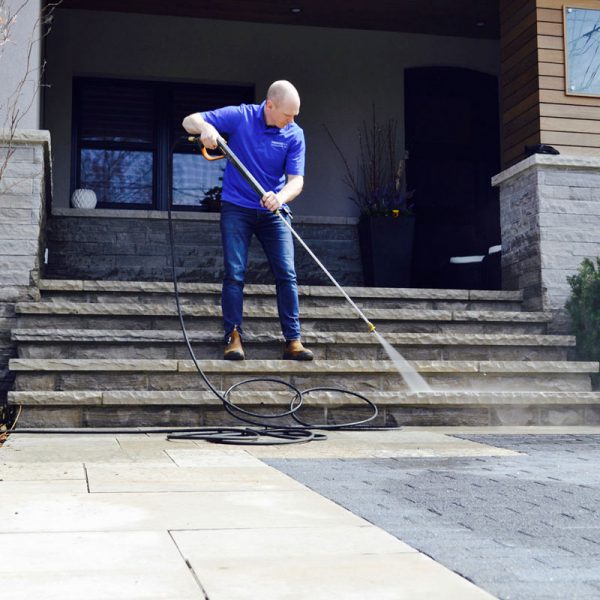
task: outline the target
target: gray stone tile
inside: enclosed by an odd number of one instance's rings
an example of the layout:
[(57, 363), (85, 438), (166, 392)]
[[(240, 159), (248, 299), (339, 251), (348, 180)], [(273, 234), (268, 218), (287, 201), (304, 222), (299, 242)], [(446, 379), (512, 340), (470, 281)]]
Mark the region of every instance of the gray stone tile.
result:
[(196, 600), (202, 597), (201, 591), (168, 533), (164, 531), (152, 531), (125, 532), (97, 532), (0, 534), (0, 544), (10, 552), (4, 552), (0, 567), (4, 595), (15, 600), (31, 600), (36, 597), (51, 600), (103, 600), (107, 598), (119, 600)]
[(26, 494), (11, 494), (8, 501), (0, 506), (0, 518), (5, 532), (112, 531), (131, 531), (175, 529), (218, 529), (256, 527), (280, 527), (334, 525), (361, 525), (364, 521), (311, 491), (301, 491), (184, 492), (172, 493), (167, 503), (164, 493), (129, 494), (125, 493), (97, 494), (57, 494), (49, 496), (33, 496)]
[(65, 479), (54, 481), (42, 480), (32, 481), (18, 480), (0, 481), (0, 501), (5, 501), (13, 495), (18, 494), (45, 495), (50, 494), (78, 493), (81, 494), (87, 493), (87, 482), (84, 480), (71, 480)]
[(68, 480), (85, 480), (85, 471), (82, 463), (74, 462), (31, 463), (10, 462), (5, 459), (5, 451), (0, 454), (0, 480), (5, 481), (45, 481)]
[(369, 525), (358, 527), (341, 526), (337, 527), (324, 526), (317, 528), (305, 527), (283, 528), (264, 530), (255, 529), (204, 531), (173, 531), (173, 538), (184, 555), (198, 563), (216, 560), (221, 561), (244, 561), (258, 558), (263, 559), (314, 557), (321, 556), (326, 558), (338, 556), (379, 555), (406, 553), (417, 553), (413, 548), (380, 529)]
[[(222, 465), (211, 467), (147, 467), (128, 464), (122, 465), (91, 465), (87, 467), (90, 493), (155, 492), (239, 491), (278, 490), (299, 490), (303, 487), (294, 480), (263, 464), (259, 466), (226, 467)], [(3, 486), (0, 482), (0, 494)]]
[(211, 600), (245, 600), (251, 596), (267, 600), (330, 600), (337, 597), (346, 600), (363, 600), (370, 597), (380, 600), (492, 600), (492, 596), (422, 554), (402, 553), (389, 555), (334, 556), (329, 558), (306, 556), (291, 561), (284, 559), (249, 559), (242, 562), (228, 560), (196, 561), (191, 557), (192, 565)]

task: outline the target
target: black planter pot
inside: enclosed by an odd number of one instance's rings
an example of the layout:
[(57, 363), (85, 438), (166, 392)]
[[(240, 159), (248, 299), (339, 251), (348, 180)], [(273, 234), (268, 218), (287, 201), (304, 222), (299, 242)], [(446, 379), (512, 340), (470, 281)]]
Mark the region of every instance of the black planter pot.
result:
[(410, 287), (414, 233), (415, 218), (410, 216), (395, 217), (387, 216), (362, 216), (359, 222), (358, 228), (365, 285), (381, 287)]

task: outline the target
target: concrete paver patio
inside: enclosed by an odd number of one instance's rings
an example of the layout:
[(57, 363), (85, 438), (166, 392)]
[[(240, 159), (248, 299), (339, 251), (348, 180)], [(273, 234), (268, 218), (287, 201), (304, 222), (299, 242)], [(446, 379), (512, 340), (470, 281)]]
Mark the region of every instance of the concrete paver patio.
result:
[(166, 442), (163, 435), (13, 434), (0, 450), (0, 511), (2, 555), (0, 566), (3, 594), (10, 599), (161, 599), (260, 600), (401, 599), (484, 600), (492, 596), (415, 549), (264, 463), (259, 456), (324, 456), (417, 455), (469, 456), (510, 455), (515, 452), (429, 431), (333, 433), (328, 441), (288, 447), (244, 448), (189, 441)]

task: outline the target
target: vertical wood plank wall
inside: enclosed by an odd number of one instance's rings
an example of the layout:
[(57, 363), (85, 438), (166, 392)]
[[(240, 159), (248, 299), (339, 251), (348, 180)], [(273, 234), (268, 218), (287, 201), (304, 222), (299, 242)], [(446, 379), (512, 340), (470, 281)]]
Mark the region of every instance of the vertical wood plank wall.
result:
[(501, 51), (502, 163), (505, 168), (525, 158), (524, 145), (541, 143), (552, 145), (563, 154), (586, 156), (600, 156), (600, 97), (588, 97), (565, 94), (565, 68), (563, 6), (600, 9), (600, 0), (500, 0)]
[(540, 128), (538, 62), (536, 7), (536, 0), (500, 0), (501, 56), (500, 83), (501, 88), (502, 160), (504, 169), (525, 157), (524, 145), (540, 143)]

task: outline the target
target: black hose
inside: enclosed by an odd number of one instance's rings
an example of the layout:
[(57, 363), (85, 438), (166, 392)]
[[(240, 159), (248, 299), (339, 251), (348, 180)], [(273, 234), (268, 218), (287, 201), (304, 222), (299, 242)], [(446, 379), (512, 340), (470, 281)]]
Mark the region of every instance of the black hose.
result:
[[(249, 429), (201, 427), (193, 431), (168, 433), (167, 439), (200, 439), (216, 443), (251, 445), (303, 443), (310, 441), (327, 439), (327, 435), (314, 433), (312, 429), (327, 430), (358, 429), (375, 419), (378, 414), (378, 408), (373, 402), (361, 394), (343, 388), (329, 387), (316, 387), (302, 391), (292, 384), (278, 378), (266, 377), (250, 378), (236, 383), (222, 393), (213, 386), (199, 364), (194, 352), (186, 330), (180, 301), (175, 261), (174, 237), (172, 214), (172, 186), (169, 186), (168, 212), (169, 240), (173, 284), (177, 311), (182, 332), (188, 351), (197, 371), (207, 386), (223, 404), (224, 408), (230, 415), (255, 428)], [(303, 405), (305, 395), (319, 391), (336, 392), (354, 396), (364, 401), (371, 409), (371, 414), (362, 420), (340, 424), (312, 424), (300, 419), (297, 413)], [(230, 395), (240, 387), (257, 382), (268, 382), (282, 385), (288, 388), (293, 394), (287, 410), (273, 414), (260, 414), (240, 407), (230, 400)], [(291, 417), (298, 424), (291, 426), (273, 424), (271, 420)], [(172, 172), (171, 168), (174, 150), (181, 140), (177, 140), (173, 145), (169, 154), (169, 164), (168, 173)], [(246, 178), (247, 171), (228, 154), (227, 157)], [(251, 180), (248, 182), (256, 189)], [(247, 418), (252, 417), (259, 420)]]

